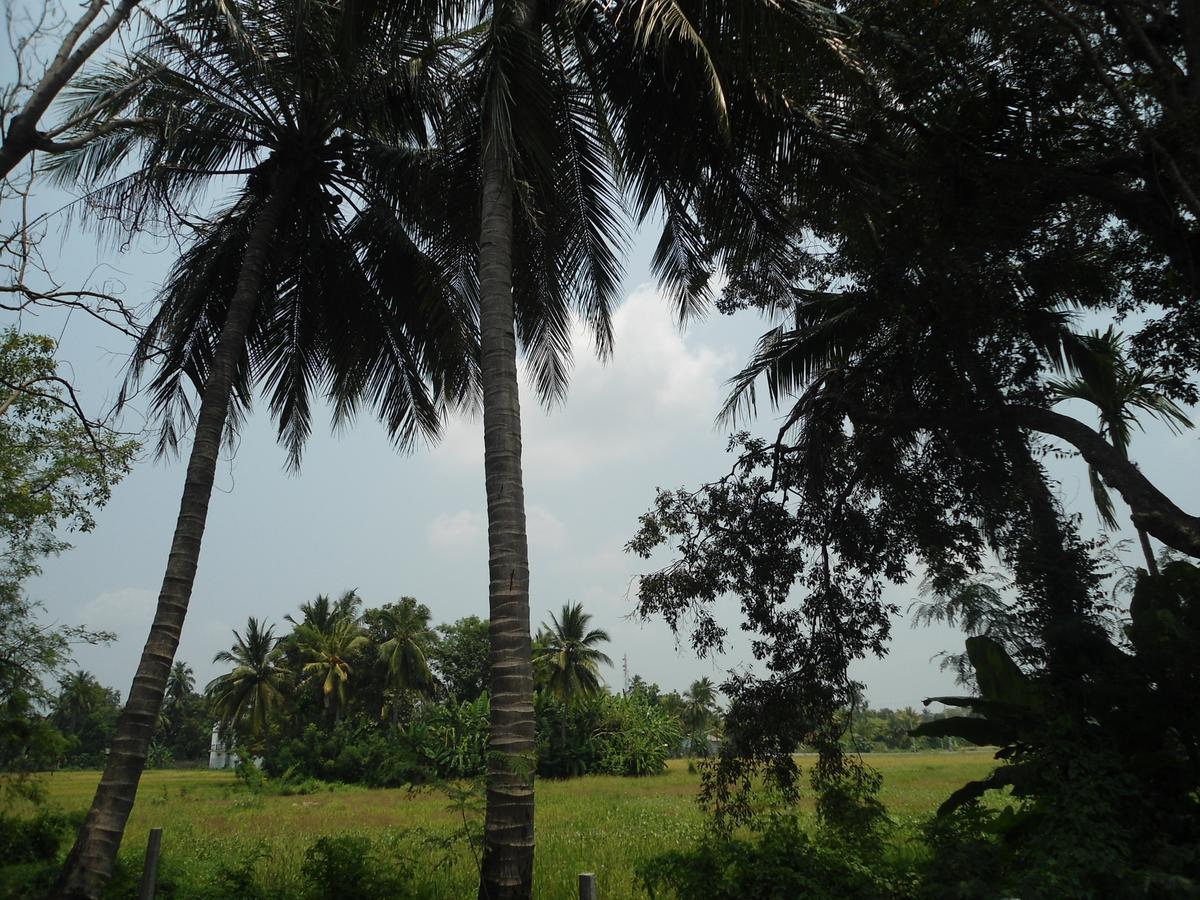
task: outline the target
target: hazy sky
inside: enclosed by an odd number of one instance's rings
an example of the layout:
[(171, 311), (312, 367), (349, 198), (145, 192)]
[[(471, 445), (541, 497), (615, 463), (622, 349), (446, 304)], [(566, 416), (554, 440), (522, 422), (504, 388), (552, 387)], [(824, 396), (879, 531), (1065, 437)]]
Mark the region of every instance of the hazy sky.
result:
[[(705, 674), (719, 682), (726, 668), (750, 661), (732, 604), (724, 620), (734, 636), (731, 652), (718, 661), (699, 660), (660, 623), (631, 620), (633, 579), (648, 565), (622, 551), (658, 487), (695, 486), (728, 468), (725, 434), (712, 425), (728, 378), (737, 370), (768, 323), (753, 315), (711, 316), (681, 332), (649, 277), (649, 240), (636, 241), (621, 306), (615, 318), (616, 357), (602, 366), (581, 340), (566, 405), (549, 413), (524, 392), (524, 463), (530, 539), (533, 627), (568, 600), (578, 600), (612, 636), (610, 684), (621, 687), (620, 660), (627, 654), (629, 671), (673, 690)], [(201, 686), (220, 671), (210, 661), (251, 614), (275, 622), (318, 594), (356, 588), (370, 606), (410, 594), (430, 606), (436, 622), (487, 613), (486, 532), (480, 421), (453, 420), (440, 444), (403, 457), (394, 452), (380, 427), (366, 417), (340, 435), (330, 435), (326, 416), (313, 435), (300, 476), (287, 474), (267, 415), (256, 413), (245, 429), (235, 453), (222, 458), (194, 592), (178, 658), (191, 663)], [(75, 549), (48, 563), (29, 589), (55, 620), (114, 630), (121, 639), (110, 647), (81, 649), (78, 663), (126, 693), (151, 617), (178, 508), (184, 466), (146, 459), (119, 485), (92, 534), (72, 536)], [(899, 618), (888, 658), (856, 666), (871, 705), (916, 705), (924, 697), (953, 691), (952, 680), (930, 660), (936, 652), (961, 647), (961, 635), (942, 629), (918, 629)], [(146, 242), (122, 254), (100, 253), (91, 237), (75, 235), (60, 247), (52, 230), (56, 270), (64, 281), (106, 283), (133, 304), (147, 303), (171, 258), (171, 246)], [(124, 339), (77, 314), (67, 319), (50, 315), (21, 319), (23, 330), (62, 335), (61, 359), (70, 366), (86, 403), (96, 410), (113, 396), (128, 347)], [(1196, 433), (1178, 437), (1154, 427), (1132, 449), (1147, 474), (1185, 509), (1200, 511)], [(1082, 462), (1054, 462), (1067, 508), (1081, 512), (1088, 530), (1097, 528)], [(905, 609), (916, 595), (916, 584), (890, 594)]]

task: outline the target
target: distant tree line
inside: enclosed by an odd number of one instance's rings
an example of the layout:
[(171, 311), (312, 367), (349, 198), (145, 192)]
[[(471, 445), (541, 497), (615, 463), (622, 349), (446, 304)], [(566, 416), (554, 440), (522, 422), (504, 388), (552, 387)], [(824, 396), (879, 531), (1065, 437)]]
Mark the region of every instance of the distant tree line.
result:
[(918, 710), (908, 706), (898, 709), (885, 708), (874, 709), (867, 707), (844, 711), (845, 726), (843, 743), (846, 748), (858, 752), (912, 751), (951, 749), (963, 746), (963, 741), (955, 742), (953, 738), (914, 735), (913, 731), (926, 723), (938, 721), (948, 717), (946, 712), (932, 712), (927, 709)]
[[(489, 622), (473, 616), (434, 626), (429, 608), (410, 596), (369, 609), (354, 590), (333, 598), (322, 594), (285, 618), (289, 631), (253, 617), (215, 659), (232, 667), (208, 685), (204, 694), (226, 741), (244, 756), (258, 757), (268, 776), (360, 782), (383, 786), (482, 776), (486, 768), (489, 715)], [(708, 753), (708, 733), (719, 730), (715, 688), (707, 678), (695, 683), (686, 694), (666, 693), (636, 677), (626, 691), (616, 694), (604, 684), (600, 669), (612, 662), (600, 648), (611, 640), (605, 631), (590, 627), (591, 617), (578, 603), (568, 603), (533, 635), (538, 773), (561, 777), (592, 773), (643, 775), (661, 772), (670, 756)]]

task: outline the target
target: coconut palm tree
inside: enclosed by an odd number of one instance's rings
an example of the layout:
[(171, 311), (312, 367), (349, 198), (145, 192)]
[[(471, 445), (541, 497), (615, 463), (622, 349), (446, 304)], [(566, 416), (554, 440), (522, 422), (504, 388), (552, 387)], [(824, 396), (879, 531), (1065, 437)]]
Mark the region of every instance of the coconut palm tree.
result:
[[(248, 409), (253, 387), (262, 386), (290, 457), (297, 464), (310, 427), (313, 392), (331, 395), (337, 418), (348, 419), (363, 402), (375, 406), (401, 448), (439, 431), (442, 401), (460, 396), (472, 384), (470, 308), (427, 253), (404, 204), (428, 192), (412, 188), (427, 153), (425, 85), (437, 59), (415, 60), (423, 35), (407, 28), (406, 4), (328, 4), (283, 0), (249, 3), (204, 0), (185, 4), (165, 21), (151, 20), (139, 49), (80, 82), (74, 115), (89, 132), (128, 109), (130, 123), (53, 160), (54, 171), (63, 181), (111, 182), (87, 195), (89, 204), (106, 212), (103, 221), (135, 228), (152, 219), (178, 225), (180, 211), (204, 198), (220, 200), (209, 218), (185, 221), (194, 238), (172, 270), (130, 371), (137, 380), (152, 363), (160, 367), (150, 383), (154, 410), (164, 421), (160, 449), (178, 446), (181, 425), (194, 425), (184, 490), (158, 607), (97, 793), (57, 889), (58, 896), (96, 897), (108, 881), (144, 763), (190, 599), (221, 439)], [(199, 391), (199, 411), (193, 416), (188, 385)], [(119, 110), (106, 101), (119, 91), (125, 102)]]
[(60, 682), (58, 695), (53, 699), (51, 720), (58, 728), (68, 734), (76, 734), (84, 728), (85, 724), (95, 711), (110, 700), (110, 690), (99, 683), (91, 673), (82, 670), (78, 670), (63, 677)]
[(347, 701), (347, 688), (352, 672), (351, 660), (359, 650), (369, 645), (369, 638), (363, 633), (357, 621), (346, 618), (335, 618), (329, 630), (323, 632), (302, 625), (297, 634), (300, 649), (307, 662), (303, 663), (302, 672), (320, 685), (327, 713), (334, 722), (340, 719)]
[[(488, 900), (529, 897), (532, 883), (534, 718), (529, 605), (529, 568), (523, 487), (517, 344), (524, 343), (533, 384), (543, 396), (560, 397), (567, 374), (572, 306), (589, 330), (602, 357), (612, 349), (610, 317), (619, 286), (620, 252), (630, 220), (619, 202), (624, 198), (639, 221), (656, 210), (665, 220), (653, 267), (683, 311), (699, 309), (708, 298), (708, 281), (723, 249), (750, 254), (780, 236), (769, 176), (773, 133), (763, 100), (774, 91), (763, 76), (766, 61), (798, 51), (794, 27), (814, 5), (755, 0), (732, 4), (670, 0), (627, 0), (620, 2), (506, 0), (482, 6), (493, 14), (470, 62), (480, 74), (478, 126), (463, 129), (463, 145), (476, 149), (479, 173), (478, 275), (486, 489), (488, 502), (492, 709), (485, 837), (479, 896)], [(759, 164), (742, 165), (748, 154)]]
[(592, 616), (583, 611), (581, 604), (569, 602), (563, 605), (559, 618), (551, 612), (551, 625), (541, 625), (537, 641), (538, 651), (533, 664), (544, 673), (547, 689), (567, 705), (581, 697), (593, 696), (602, 690), (602, 682), (599, 672), (600, 665), (612, 665), (611, 659), (596, 647), (611, 640), (605, 630), (587, 628)]
[(182, 661), (176, 661), (171, 669), (167, 685), (167, 699), (177, 703), (191, 695), (194, 690), (195, 684), (194, 673), (190, 665)]
[(274, 627), (249, 616), (244, 635), (234, 631), (234, 643), (229, 651), (220, 651), (213, 658), (213, 662), (233, 664), (234, 670), (211, 681), (205, 690), (224, 729), (233, 729), (246, 722), (252, 739), (262, 739), (271, 711), (282, 701), (286, 670), (282, 668), (279, 648), (280, 638), (275, 636)]
[(433, 637), (429, 624), (431, 616), (428, 608), (411, 597), (402, 597), (398, 603), (386, 605), (370, 614), (372, 631), (376, 633), (379, 652), (387, 667), (389, 682), (394, 695), (391, 705), (392, 727), (396, 728), (399, 705), (397, 699), (402, 691), (413, 690), (425, 694), (432, 692), (434, 681), (426, 656)]
[(609, 635), (601, 629), (587, 629), (592, 616), (583, 612), (581, 604), (569, 602), (563, 605), (560, 618), (551, 613), (551, 625), (542, 624), (534, 644), (534, 667), (542, 679), (541, 684), (562, 702), (563, 708), (560, 729), (564, 747), (566, 743), (566, 725), (571, 704), (578, 698), (597, 695), (602, 689), (602, 682), (599, 672), (599, 665), (612, 665), (611, 659), (596, 646), (610, 641)]
[(716, 689), (709, 677), (705, 677), (693, 682), (683, 696), (684, 704), (684, 720), (693, 734), (702, 730), (711, 722), (716, 713)]
[[(1049, 384), (1055, 398), (1061, 400), (1073, 399), (1086, 401), (1097, 408), (1100, 420), (1100, 432), (1124, 459), (1128, 460), (1128, 451), (1134, 425), (1140, 428), (1138, 413), (1146, 413), (1160, 420), (1176, 434), (1193, 425), (1182, 409), (1162, 392), (1167, 380), (1163, 377), (1130, 364), (1125, 348), (1126, 339), (1110, 325), (1105, 332), (1094, 331), (1083, 338), (1091, 358), (1072, 378), (1052, 380)], [(1098, 514), (1106, 527), (1113, 530), (1119, 527), (1109, 489), (1096, 469), (1089, 464), (1089, 479)], [(1158, 575), (1158, 567), (1146, 530), (1135, 526), (1150, 575)]]
[(362, 601), (356, 591), (352, 589), (344, 592), (336, 601), (331, 601), (328, 595), (318, 595), (314, 601), (301, 603), (299, 608), (301, 617), (299, 621), (289, 614), (284, 618), (298, 628), (310, 628), (322, 633), (330, 631), (338, 620), (343, 619), (358, 623)]

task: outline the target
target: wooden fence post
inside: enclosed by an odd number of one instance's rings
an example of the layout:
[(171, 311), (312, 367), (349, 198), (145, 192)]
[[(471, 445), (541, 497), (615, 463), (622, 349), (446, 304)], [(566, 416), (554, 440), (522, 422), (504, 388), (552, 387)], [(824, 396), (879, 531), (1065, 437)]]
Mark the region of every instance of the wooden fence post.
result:
[(157, 877), (157, 871), (161, 849), (161, 841), (163, 832), (163, 828), (154, 828), (150, 830), (143, 872), (139, 896), (139, 900), (154, 900)]
[(597, 900), (597, 894), (596, 877), (594, 873), (583, 873), (579, 875), (579, 900)]

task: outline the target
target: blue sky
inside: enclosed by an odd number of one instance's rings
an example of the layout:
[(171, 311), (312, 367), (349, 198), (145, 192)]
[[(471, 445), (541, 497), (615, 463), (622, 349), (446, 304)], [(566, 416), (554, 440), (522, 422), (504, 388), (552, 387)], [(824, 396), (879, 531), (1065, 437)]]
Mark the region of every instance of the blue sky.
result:
[[(661, 623), (632, 620), (634, 580), (648, 565), (622, 551), (658, 487), (694, 486), (727, 468), (725, 433), (712, 423), (729, 379), (768, 324), (756, 315), (711, 316), (682, 331), (649, 277), (649, 241), (636, 240), (615, 325), (616, 353), (608, 364), (599, 363), (580, 334), (570, 394), (563, 406), (547, 412), (525, 391), (525, 468), (530, 538), (534, 626), (567, 600), (579, 600), (612, 635), (610, 684), (621, 686), (620, 658), (627, 655), (630, 671), (672, 690), (706, 674), (718, 682), (726, 669), (750, 662), (731, 602), (724, 615), (734, 637), (728, 653), (719, 660), (700, 660)], [(178, 658), (193, 664), (201, 685), (219, 672), (210, 661), (251, 614), (277, 622), (315, 595), (355, 588), (372, 605), (411, 594), (430, 606), (437, 622), (488, 612), (481, 425), (478, 420), (454, 419), (440, 444), (403, 457), (394, 452), (380, 426), (366, 417), (336, 435), (318, 426), (299, 475), (288, 474), (268, 418), (256, 413), (220, 465), (195, 591)], [(112, 629), (121, 636), (113, 646), (81, 649), (78, 663), (123, 692), (128, 688), (157, 594), (182, 486), (182, 463), (145, 458), (118, 488), (92, 534), (73, 536), (75, 549), (49, 562), (29, 590), (55, 620)], [(904, 706), (954, 689), (930, 657), (961, 644), (961, 636), (944, 628), (914, 630), (903, 617), (897, 621), (890, 655), (856, 666), (872, 705)], [(51, 228), (56, 270), (66, 280), (106, 283), (134, 304), (148, 303), (171, 258), (171, 245), (147, 240), (118, 255), (80, 233), (58, 244)], [(60, 356), (94, 410), (113, 397), (129, 346), (122, 337), (78, 315), (23, 317), (20, 328), (62, 336)], [(1134, 454), (1150, 477), (1187, 510), (1200, 509), (1195, 432), (1179, 437), (1153, 427), (1134, 444)], [(1084, 468), (1077, 459), (1053, 461), (1065, 504), (1096, 529)], [(916, 583), (889, 593), (902, 608), (916, 597)]]

